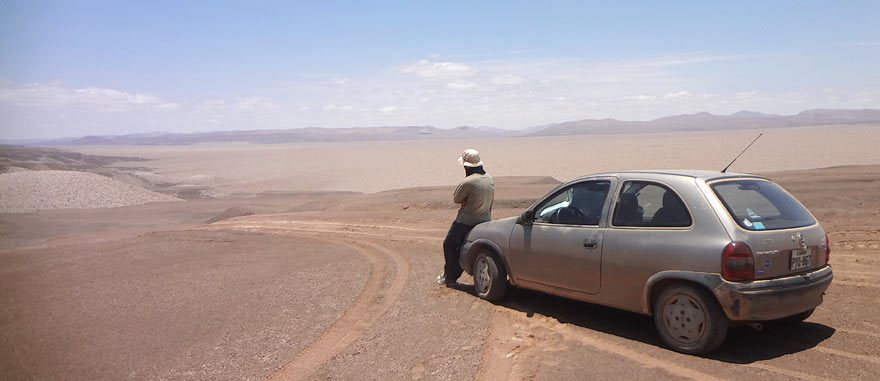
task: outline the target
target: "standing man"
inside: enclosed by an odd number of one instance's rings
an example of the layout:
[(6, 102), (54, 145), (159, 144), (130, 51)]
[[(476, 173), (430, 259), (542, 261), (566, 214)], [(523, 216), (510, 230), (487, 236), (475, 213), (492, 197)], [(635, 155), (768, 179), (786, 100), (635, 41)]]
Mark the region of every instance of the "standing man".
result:
[(437, 283), (449, 286), (454, 285), (463, 272), (459, 264), (460, 247), (469, 233), (477, 224), (491, 220), (491, 211), (494, 200), (494, 185), (491, 177), (486, 174), (478, 151), (473, 149), (466, 149), (458, 159), (459, 164), (463, 165), (466, 177), (457, 187), (453, 195), (453, 202), (461, 205), (456, 218), (450, 227), (443, 244), (445, 263), (444, 271), (437, 279)]

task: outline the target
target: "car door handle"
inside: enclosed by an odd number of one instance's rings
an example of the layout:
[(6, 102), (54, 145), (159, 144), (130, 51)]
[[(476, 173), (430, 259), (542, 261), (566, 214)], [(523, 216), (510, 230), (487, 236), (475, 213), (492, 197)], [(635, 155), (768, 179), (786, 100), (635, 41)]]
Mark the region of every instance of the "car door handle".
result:
[(583, 243), (583, 246), (588, 249), (593, 249), (597, 248), (597, 243), (595, 240), (585, 239)]

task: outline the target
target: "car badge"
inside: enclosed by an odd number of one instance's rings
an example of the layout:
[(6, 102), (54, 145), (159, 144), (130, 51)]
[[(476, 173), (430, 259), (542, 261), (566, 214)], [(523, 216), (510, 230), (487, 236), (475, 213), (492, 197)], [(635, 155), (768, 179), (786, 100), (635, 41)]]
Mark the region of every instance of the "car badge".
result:
[(799, 246), (801, 249), (805, 249), (807, 248), (804, 236), (800, 233), (797, 233), (797, 239)]

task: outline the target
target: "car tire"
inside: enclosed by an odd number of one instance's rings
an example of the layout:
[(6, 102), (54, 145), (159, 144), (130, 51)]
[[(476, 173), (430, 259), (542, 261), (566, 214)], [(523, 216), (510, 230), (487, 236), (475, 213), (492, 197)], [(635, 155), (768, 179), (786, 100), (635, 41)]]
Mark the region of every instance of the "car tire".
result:
[(704, 289), (685, 284), (675, 284), (664, 289), (655, 301), (654, 310), (654, 317), (656, 328), (661, 339), (669, 348), (682, 353), (698, 355), (709, 353), (721, 345), (726, 338), (729, 322), (713, 295)]
[(806, 311), (775, 320), (772, 321), (772, 323), (783, 325), (791, 325), (798, 324), (802, 322), (812, 315), (815, 310), (815, 308)]
[(498, 260), (496, 256), (484, 251), (478, 254), (475, 260), (473, 268), (474, 284), (477, 294), (481, 298), (490, 301), (496, 301), (502, 298), (507, 288), (507, 273), (502, 263)]

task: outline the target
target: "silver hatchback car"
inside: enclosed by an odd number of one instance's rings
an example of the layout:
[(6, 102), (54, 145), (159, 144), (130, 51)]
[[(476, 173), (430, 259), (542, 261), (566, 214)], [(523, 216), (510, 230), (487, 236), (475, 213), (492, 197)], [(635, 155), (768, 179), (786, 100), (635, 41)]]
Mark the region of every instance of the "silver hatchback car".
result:
[(463, 245), (459, 262), (465, 271), (473, 275), (478, 296), (493, 301), (503, 297), (508, 284), (654, 316), (659, 337), (673, 350), (691, 354), (704, 354), (717, 348), (725, 340), (729, 325), (775, 320), (797, 322), (807, 318), (821, 302), (833, 276), (829, 262), (830, 248), (827, 235), (814, 217), (796, 199), (772, 181), (756, 175), (702, 171), (635, 171), (587, 175), (562, 184), (534, 203), (519, 216), (477, 224)]

